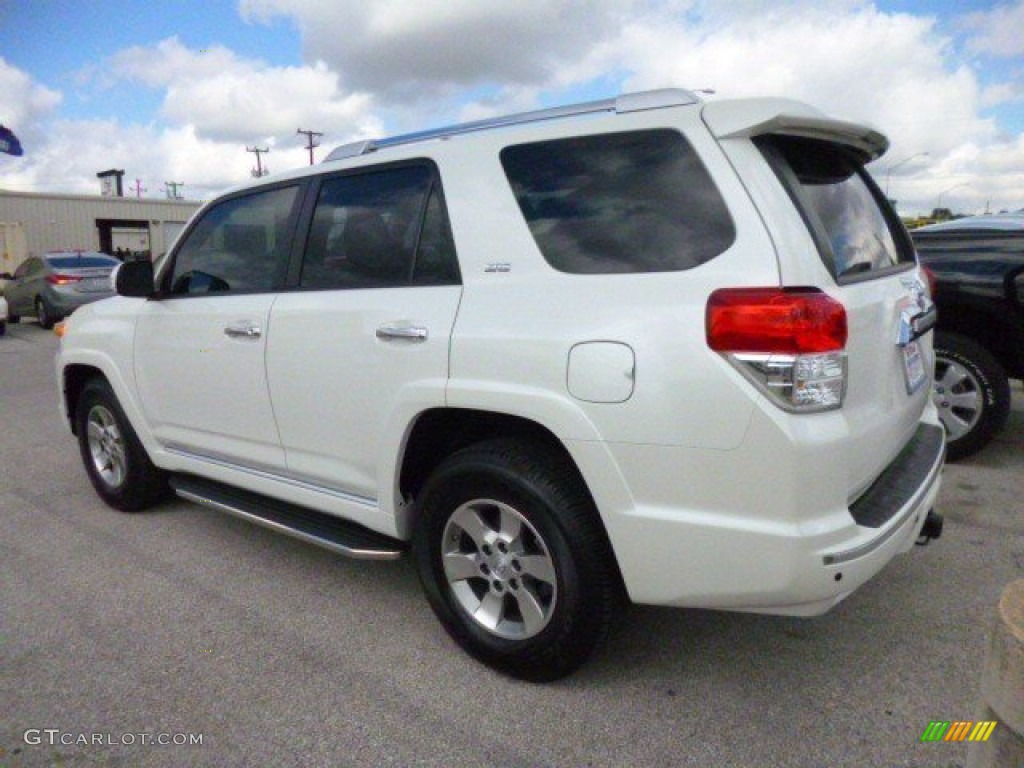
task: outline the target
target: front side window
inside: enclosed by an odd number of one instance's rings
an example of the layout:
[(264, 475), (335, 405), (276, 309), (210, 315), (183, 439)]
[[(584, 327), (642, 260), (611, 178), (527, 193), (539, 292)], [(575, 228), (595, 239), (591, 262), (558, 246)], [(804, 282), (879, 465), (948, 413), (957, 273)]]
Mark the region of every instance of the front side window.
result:
[(315, 290), (399, 287), (414, 284), (450, 284), (459, 282), (454, 251), (440, 198), (440, 187), (430, 166), (414, 165), (328, 178), (321, 185), (303, 260), (300, 287)]
[(823, 259), (837, 279), (870, 273), (914, 262), (914, 255), (904, 234), (891, 224), (884, 209), (881, 195), (869, 180), (858, 157), (840, 145), (819, 140), (781, 136), (773, 136), (761, 140), (760, 144), (803, 212), (818, 242)]
[(283, 278), (292, 242), (293, 216), (298, 187), (290, 186), (229, 199), (209, 209), (191, 230), (176, 253), (168, 284), (171, 295), (183, 295), (213, 293), (246, 293), (268, 291), (278, 286)]
[(679, 271), (699, 266), (725, 251), (735, 240), (735, 229), (724, 200), (694, 149), (679, 132), (671, 130), (651, 130), (580, 137), (506, 147), (500, 154), (501, 161), (523, 215), (545, 260), (559, 271), (582, 274)]

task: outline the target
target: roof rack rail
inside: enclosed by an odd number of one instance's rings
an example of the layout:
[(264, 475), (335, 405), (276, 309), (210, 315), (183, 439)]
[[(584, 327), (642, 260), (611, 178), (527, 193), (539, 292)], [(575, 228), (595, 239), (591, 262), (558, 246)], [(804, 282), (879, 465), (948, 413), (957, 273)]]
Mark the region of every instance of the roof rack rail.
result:
[(681, 106), (699, 103), (700, 99), (695, 93), (682, 89), (662, 89), (621, 95), (616, 98), (532, 111), (459, 124), (381, 139), (357, 141), (339, 146), (329, 153), (323, 163), (368, 154), (382, 149), (491, 129), (567, 117), (606, 112), (613, 112), (619, 114), (675, 106)]

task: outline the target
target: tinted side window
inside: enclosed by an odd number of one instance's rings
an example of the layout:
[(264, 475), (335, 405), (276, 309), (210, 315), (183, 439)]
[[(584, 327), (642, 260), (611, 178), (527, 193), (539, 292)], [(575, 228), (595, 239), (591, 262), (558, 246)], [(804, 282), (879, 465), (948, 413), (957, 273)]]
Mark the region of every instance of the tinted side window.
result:
[(460, 280), (456, 254), (438, 184), (435, 182), (427, 202), (415, 263), (413, 283), (417, 285), (441, 285), (458, 284)]
[(292, 237), (292, 213), (296, 202), (298, 186), (273, 189), (227, 200), (210, 209), (189, 233), (176, 254), (170, 278), (170, 293), (175, 294), (192, 294), (216, 292), (246, 293), (272, 290), (278, 285), (286, 268)]
[(692, 147), (680, 133), (670, 130), (653, 130), (582, 137), (506, 147), (500, 158), (521, 210), (545, 259), (557, 270), (587, 274), (686, 270), (706, 262), (726, 250), (735, 239), (735, 229), (724, 200)]
[(414, 281), (425, 284), (449, 283), (458, 279), (453, 264), (454, 254), (433, 172), (428, 165), (415, 165), (329, 178), (321, 186), (304, 255), (300, 286), (310, 290), (408, 286)]

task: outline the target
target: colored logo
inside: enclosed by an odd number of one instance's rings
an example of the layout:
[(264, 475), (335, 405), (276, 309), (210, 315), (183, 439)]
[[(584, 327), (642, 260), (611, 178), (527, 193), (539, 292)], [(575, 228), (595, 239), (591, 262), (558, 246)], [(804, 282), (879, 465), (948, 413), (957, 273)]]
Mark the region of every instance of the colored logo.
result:
[(997, 721), (980, 721), (976, 723), (972, 721), (931, 721), (924, 731), (920, 739), (921, 742), (935, 742), (939, 741), (956, 742), (969, 741), (984, 742), (988, 740), (997, 724)]

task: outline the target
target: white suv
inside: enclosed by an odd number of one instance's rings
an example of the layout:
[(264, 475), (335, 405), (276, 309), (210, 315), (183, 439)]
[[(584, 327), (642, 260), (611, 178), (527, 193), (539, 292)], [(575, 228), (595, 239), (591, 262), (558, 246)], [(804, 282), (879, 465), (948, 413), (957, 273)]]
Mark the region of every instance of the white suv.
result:
[(355, 557), (391, 558), (410, 549), (432, 608), (453, 638), (475, 657), (511, 675), (539, 681), (566, 675), (590, 656), (626, 599), (641, 603), (798, 615), (821, 614), (877, 573), (895, 554), (939, 534), (942, 519), (933, 513), (944, 455), (944, 433), (930, 399), (932, 309), (909, 238), (862, 165), (886, 151), (887, 140), (869, 127), (834, 120), (798, 102), (770, 99), (704, 102), (689, 92), (669, 89), (338, 148), (323, 164), (256, 182), (224, 195), (197, 213), (156, 273), (146, 262), (126, 263), (115, 277), (120, 296), (79, 309), (68, 321), (56, 365), (62, 404), (95, 490), (112, 506), (129, 512), (151, 506), (169, 490)]

